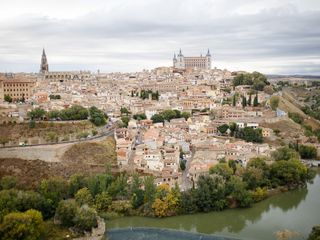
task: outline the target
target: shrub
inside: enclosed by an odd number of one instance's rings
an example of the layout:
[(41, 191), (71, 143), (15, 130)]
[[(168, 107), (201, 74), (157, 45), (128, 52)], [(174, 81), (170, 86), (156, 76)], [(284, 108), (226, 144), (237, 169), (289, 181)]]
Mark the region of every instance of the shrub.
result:
[(257, 202), (261, 201), (267, 198), (268, 197), (268, 193), (266, 188), (262, 188), (258, 187), (253, 193), (252, 191), (252, 196), (254, 201)]
[(23, 213), (18, 212), (10, 213), (4, 217), (3, 221), (0, 227), (0, 238), (3, 240), (35, 240), (42, 239), (45, 228), (41, 213), (35, 210), (31, 209)]

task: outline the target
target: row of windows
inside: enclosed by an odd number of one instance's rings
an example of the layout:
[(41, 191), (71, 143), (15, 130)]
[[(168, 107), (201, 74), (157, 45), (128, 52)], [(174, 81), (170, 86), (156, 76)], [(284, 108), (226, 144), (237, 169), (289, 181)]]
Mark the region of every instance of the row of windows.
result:
[(28, 98), (28, 94), (18, 93), (17, 94), (13, 93), (14, 94), (8, 94), (12, 97), (17, 97), (22, 96), (20, 97), (24, 96), (27, 96)]
[(28, 89), (4, 89), (4, 92), (13, 92), (18, 91), (16, 92), (21, 91), (28, 91)]
[(23, 84), (19, 83), (21, 84), (4, 84), (4, 87), (26, 87), (30, 85), (26, 83), (27, 84), (21, 83)]

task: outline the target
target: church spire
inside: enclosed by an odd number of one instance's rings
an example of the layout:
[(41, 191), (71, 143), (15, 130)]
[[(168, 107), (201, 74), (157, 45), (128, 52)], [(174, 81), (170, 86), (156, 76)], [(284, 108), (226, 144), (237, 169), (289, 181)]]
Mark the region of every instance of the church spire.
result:
[(43, 49), (40, 68), (40, 73), (44, 73), (49, 71), (48, 63), (44, 47)]
[(207, 56), (211, 56), (209, 48), (208, 49), (206, 57)]

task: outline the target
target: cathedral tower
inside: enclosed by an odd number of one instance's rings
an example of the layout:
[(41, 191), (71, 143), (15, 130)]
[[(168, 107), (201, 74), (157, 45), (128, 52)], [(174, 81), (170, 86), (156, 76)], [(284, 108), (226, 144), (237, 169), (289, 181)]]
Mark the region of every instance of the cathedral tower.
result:
[(40, 69), (40, 73), (45, 73), (49, 71), (49, 70), (46, 54), (44, 48), (43, 51), (41, 61)]

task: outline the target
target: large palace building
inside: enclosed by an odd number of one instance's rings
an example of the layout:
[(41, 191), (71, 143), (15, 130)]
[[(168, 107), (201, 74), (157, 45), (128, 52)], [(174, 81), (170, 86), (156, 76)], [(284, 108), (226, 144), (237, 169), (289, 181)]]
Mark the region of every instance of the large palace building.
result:
[(204, 56), (200, 55), (199, 57), (184, 57), (184, 55), (182, 53), (181, 48), (177, 57), (175, 53), (174, 55), (173, 62), (173, 67), (176, 69), (186, 70), (191, 69), (202, 69), (207, 70), (211, 69), (211, 64), (212, 60), (211, 59), (211, 55), (209, 49), (208, 50), (207, 54)]

